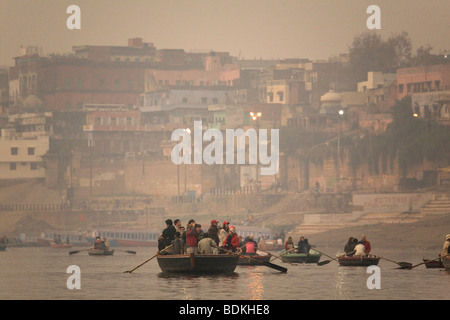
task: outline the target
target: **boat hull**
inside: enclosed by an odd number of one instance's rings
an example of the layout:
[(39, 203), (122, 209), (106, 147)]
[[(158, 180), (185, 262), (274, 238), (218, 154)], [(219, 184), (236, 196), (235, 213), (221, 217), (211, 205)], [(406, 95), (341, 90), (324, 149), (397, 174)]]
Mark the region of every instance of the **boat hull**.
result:
[(321, 253), (318, 252), (311, 249), (309, 254), (303, 253), (286, 253), (286, 249), (279, 252), (281, 258), (283, 262), (292, 263), (318, 263), (321, 257)]
[(269, 255), (260, 255), (256, 254), (258, 255), (241, 255), (239, 260), (238, 265), (255, 266), (264, 264), (264, 262), (270, 262), (272, 255), (268, 254)]
[(443, 265), (442, 259), (437, 260), (423, 259), (423, 261), (425, 264), (426, 268), (444, 268), (444, 263)]
[(114, 251), (114, 249), (109, 250), (99, 249), (93, 249), (93, 248), (88, 250), (88, 254), (92, 256), (108, 256), (113, 255)]
[(442, 262), (444, 266), (447, 271), (450, 271), (450, 256), (445, 257), (441, 258)]
[(355, 256), (349, 257), (345, 256), (347, 257), (339, 257), (338, 260), (340, 266), (365, 266), (378, 265), (380, 258), (371, 256)]
[(64, 243), (58, 243), (50, 242), (50, 246), (53, 248), (61, 249), (66, 248), (72, 248), (72, 244), (68, 243), (70, 244)]
[(237, 255), (219, 254), (221, 255), (202, 255), (200, 254), (196, 255), (190, 254), (192, 255), (161, 255), (157, 256), (157, 260), (162, 272), (169, 273), (181, 273), (220, 274), (233, 273), (239, 261), (240, 257)]

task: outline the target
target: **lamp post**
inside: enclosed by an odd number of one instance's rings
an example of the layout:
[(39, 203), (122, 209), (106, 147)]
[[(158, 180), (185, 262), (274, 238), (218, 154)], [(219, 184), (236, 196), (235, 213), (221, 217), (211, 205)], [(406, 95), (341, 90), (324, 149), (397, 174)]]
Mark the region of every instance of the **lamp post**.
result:
[[(257, 132), (258, 135), (259, 133), (259, 119), (262, 115), (262, 113), (260, 112), (251, 112), (249, 113), (252, 119), (252, 120), (256, 122)], [(260, 189), (258, 173), (259, 169), (259, 166), (257, 162), (256, 169), (256, 184), (258, 189)], [(258, 191), (259, 193), (259, 190)]]
[(341, 119), (344, 114), (344, 110), (340, 109), (338, 112), (338, 118), (339, 126), (338, 131), (337, 150), (337, 163), (338, 171), (337, 169), (338, 177), (338, 182), (340, 185), (340, 134), (342, 129), (341, 120)]

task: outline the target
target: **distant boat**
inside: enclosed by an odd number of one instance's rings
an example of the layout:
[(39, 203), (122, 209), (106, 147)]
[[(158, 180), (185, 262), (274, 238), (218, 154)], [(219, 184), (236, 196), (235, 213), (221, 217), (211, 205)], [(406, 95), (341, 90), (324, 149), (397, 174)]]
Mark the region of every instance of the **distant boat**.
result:
[(321, 253), (318, 252), (313, 249), (310, 249), (309, 253), (296, 253), (294, 250), (292, 253), (285, 250), (280, 250), (279, 254), (283, 262), (294, 263), (318, 263), (321, 257)]
[(440, 260), (435, 260), (427, 259), (423, 258), (423, 262), (425, 263), (426, 268), (445, 268), (441, 258), (438, 259)]
[(83, 233), (79, 232), (56, 231), (51, 231), (49, 232), (42, 232), (41, 237), (37, 238), (37, 242), (44, 246), (51, 246), (51, 242), (54, 242), (56, 238), (60, 237), (62, 242), (66, 243), (68, 236), (69, 240), (69, 243), (75, 246), (86, 246), (90, 243), (85, 239), (85, 235)]
[(148, 231), (128, 230), (120, 229), (116, 230), (110, 229), (112, 230), (99, 230), (93, 231), (91, 235), (84, 238), (91, 244), (94, 244), (95, 238), (98, 236), (102, 238), (105, 237), (108, 239), (109, 245), (111, 247), (127, 246), (128, 247), (156, 247), (158, 244), (158, 237), (161, 235), (162, 231)]
[(68, 243), (60, 243), (50, 242), (50, 247), (59, 249), (64, 248), (71, 248), (72, 246), (72, 244)]
[(106, 256), (113, 255), (114, 251), (114, 249), (101, 249), (91, 248), (87, 250), (88, 254), (88, 255), (97, 256)]
[(365, 266), (378, 265), (380, 259), (381, 258), (369, 255), (367, 256), (346, 256), (340, 257), (337, 259), (341, 267), (342, 266)]
[(270, 262), (270, 260), (272, 256), (271, 254), (264, 255), (256, 254), (255, 255), (241, 254), (239, 260), (238, 265), (255, 266), (260, 265), (264, 265), (264, 262)]
[(446, 256), (446, 257), (441, 258), (444, 266), (447, 271), (450, 271), (450, 256)]
[(0, 245), (0, 251), (5, 251), (6, 249), (6, 245), (2, 245), (4, 244)]

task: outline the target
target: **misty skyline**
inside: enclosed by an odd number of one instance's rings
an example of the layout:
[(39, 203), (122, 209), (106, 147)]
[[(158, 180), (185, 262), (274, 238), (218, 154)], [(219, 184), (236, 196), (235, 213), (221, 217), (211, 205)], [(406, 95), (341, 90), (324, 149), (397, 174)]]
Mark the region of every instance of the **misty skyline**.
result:
[[(98, 0), (94, 1), (84, 0), (69, 1), (65, 0), (0, 0), (0, 65), (14, 65), (13, 57), (18, 56), (20, 46), (39, 46), (45, 55), (51, 53), (71, 53), (74, 45), (111, 45), (126, 46), (128, 38), (141, 37), (146, 42), (151, 42), (159, 49), (183, 49), (187, 51), (227, 51), (233, 56), (249, 59), (279, 59), (294, 58), (327, 59), (331, 56), (347, 52), (355, 36), (368, 30), (365, 23), (370, 14), (366, 14), (367, 7), (374, 4), (381, 8), (381, 30), (371, 30), (386, 39), (391, 35), (406, 31), (412, 40), (413, 52), (422, 45), (431, 45), (434, 53), (450, 49), (450, 39), (447, 34), (450, 27), (450, 1), (434, 0), (429, 1), (407, 0), (388, 1), (384, 0), (369, 1), (363, 0), (270, 0), (192, 0), (188, 1), (174, 0)], [(81, 30), (67, 30), (66, 21), (69, 16), (66, 12), (67, 6), (77, 4), (81, 9)]]

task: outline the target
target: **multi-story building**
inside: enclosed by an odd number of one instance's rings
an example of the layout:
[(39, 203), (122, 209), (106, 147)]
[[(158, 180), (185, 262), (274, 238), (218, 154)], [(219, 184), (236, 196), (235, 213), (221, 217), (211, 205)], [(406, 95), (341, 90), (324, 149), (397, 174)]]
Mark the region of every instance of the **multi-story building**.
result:
[(28, 179), (45, 178), (46, 172), (43, 157), (49, 149), (49, 135), (44, 135), (24, 136), (16, 132), (15, 128), (5, 128), (1, 130), (0, 145), (0, 180), (5, 179), (13, 180), (14, 179)]
[(445, 65), (433, 65), (405, 68), (401, 68), (397, 70), (397, 99), (399, 100), (414, 93), (446, 90), (450, 89), (450, 64)]

